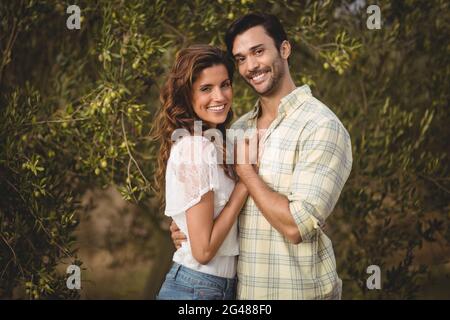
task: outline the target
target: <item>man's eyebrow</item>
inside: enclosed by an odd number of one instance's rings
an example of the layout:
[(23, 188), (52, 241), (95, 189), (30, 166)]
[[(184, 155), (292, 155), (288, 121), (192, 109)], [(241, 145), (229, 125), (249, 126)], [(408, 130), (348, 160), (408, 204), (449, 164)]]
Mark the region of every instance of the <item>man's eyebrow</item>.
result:
[(251, 51), (255, 51), (255, 50), (260, 48), (264, 46), (264, 44), (260, 44), (256, 45), (250, 48), (249, 50)]
[[(254, 51), (264, 46), (264, 44), (258, 44), (254, 46), (253, 46), (248, 50), (250, 51)], [(236, 53), (234, 56), (234, 58), (239, 57), (244, 55), (241, 53)]]

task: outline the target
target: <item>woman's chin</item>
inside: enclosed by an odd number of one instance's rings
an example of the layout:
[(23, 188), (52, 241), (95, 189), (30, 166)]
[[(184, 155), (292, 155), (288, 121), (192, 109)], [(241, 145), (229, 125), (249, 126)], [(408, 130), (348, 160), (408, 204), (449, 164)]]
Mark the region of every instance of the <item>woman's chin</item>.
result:
[(223, 117), (218, 118), (218, 117), (214, 119), (202, 120), (204, 121), (211, 127), (215, 128), (216, 127), (224, 123), (225, 123), (227, 116)]

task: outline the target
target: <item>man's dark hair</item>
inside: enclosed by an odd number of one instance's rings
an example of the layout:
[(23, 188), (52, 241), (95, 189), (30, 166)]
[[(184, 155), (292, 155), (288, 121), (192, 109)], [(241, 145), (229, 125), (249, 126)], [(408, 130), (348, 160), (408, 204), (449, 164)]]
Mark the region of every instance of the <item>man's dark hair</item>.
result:
[(285, 30), (276, 16), (269, 14), (260, 13), (256, 12), (257, 13), (250, 13), (239, 18), (234, 21), (229, 27), (226, 32), (225, 37), (225, 41), (227, 48), (228, 54), (232, 56), (233, 43), (236, 37), (251, 28), (258, 26), (262, 26), (265, 30), (268, 35), (273, 39), (276, 47), (279, 52), (281, 45), (284, 40), (287, 40), (287, 36)]

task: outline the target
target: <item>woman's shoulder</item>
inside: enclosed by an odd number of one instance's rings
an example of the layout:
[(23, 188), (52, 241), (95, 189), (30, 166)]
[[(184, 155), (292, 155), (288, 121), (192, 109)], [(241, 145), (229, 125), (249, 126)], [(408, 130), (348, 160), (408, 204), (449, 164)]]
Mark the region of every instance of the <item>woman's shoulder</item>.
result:
[(207, 137), (196, 135), (186, 135), (181, 137), (174, 141), (172, 148), (191, 148), (195, 146), (195, 145), (199, 143), (203, 146), (207, 146), (212, 145), (214, 144), (206, 138)]
[(188, 135), (181, 137), (174, 142), (171, 149), (171, 158), (185, 161), (194, 161), (195, 159), (204, 160), (216, 155), (216, 150), (213, 142), (209, 141), (206, 137), (202, 136), (194, 135)]

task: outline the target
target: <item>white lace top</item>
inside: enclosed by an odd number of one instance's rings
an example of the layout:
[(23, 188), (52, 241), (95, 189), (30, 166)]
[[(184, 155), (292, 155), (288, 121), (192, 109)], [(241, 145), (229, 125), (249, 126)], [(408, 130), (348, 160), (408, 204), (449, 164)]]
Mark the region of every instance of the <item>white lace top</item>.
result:
[(186, 211), (200, 201), (202, 196), (210, 190), (214, 191), (214, 220), (219, 215), (227, 202), (234, 188), (234, 181), (225, 175), (224, 169), (217, 164), (217, 152), (214, 144), (204, 137), (200, 136), (186, 136), (175, 142), (172, 147), (166, 170), (166, 205), (165, 214), (173, 219), (180, 229), (187, 236), (188, 241), (183, 243), (180, 249), (176, 251), (172, 260), (191, 269), (221, 277), (232, 278), (236, 275), (236, 263), (239, 252), (237, 220), (234, 224), (214, 258), (208, 264), (203, 265), (196, 261), (192, 254), (186, 220)]

